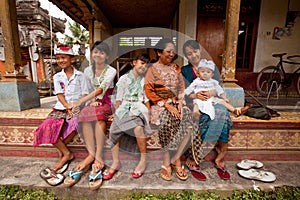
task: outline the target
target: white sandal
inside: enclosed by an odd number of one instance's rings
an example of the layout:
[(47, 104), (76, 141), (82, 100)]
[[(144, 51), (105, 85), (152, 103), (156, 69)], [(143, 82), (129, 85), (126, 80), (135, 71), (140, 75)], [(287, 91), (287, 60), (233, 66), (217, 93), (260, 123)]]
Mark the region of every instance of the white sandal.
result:
[(237, 167), (241, 169), (247, 170), (251, 168), (261, 168), (263, 167), (263, 163), (260, 162), (256, 160), (249, 160), (245, 159), (247, 160), (243, 160), (239, 163), (237, 163)]
[(274, 173), (265, 171), (258, 171), (254, 169), (251, 169), (247, 170), (240, 170), (239, 169), (238, 174), (244, 178), (256, 180), (264, 182), (274, 182), (276, 179), (276, 177)]

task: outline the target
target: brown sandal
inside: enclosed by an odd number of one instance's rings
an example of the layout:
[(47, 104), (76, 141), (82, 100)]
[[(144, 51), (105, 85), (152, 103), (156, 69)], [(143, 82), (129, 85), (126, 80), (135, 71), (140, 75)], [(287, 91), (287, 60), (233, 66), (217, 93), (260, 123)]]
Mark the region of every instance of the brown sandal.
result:
[(173, 170), (175, 171), (176, 175), (179, 179), (184, 181), (188, 179), (188, 175), (186, 171), (185, 170), (183, 165), (180, 167), (175, 165), (171, 165)]
[(162, 178), (163, 179), (167, 181), (171, 181), (172, 179), (172, 170), (170, 166), (167, 167), (163, 165), (161, 166), (160, 175)]

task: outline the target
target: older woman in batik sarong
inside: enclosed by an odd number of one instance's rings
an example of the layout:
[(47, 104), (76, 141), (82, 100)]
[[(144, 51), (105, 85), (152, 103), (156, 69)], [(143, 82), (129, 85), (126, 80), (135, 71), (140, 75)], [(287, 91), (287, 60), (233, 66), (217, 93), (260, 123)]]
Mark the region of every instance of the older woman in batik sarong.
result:
[[(201, 140), (198, 125), (193, 122), (191, 111), (185, 106), (184, 93), (185, 86), (183, 77), (179, 66), (172, 62), (176, 56), (175, 53), (175, 46), (172, 40), (166, 38), (161, 40), (157, 43), (155, 51), (158, 57), (158, 61), (154, 63), (148, 70), (145, 77), (145, 92), (152, 104), (151, 109), (151, 116), (150, 123), (158, 125), (159, 129), (158, 133), (160, 143), (164, 152), (163, 157), (163, 165), (161, 166), (160, 175), (165, 180), (172, 180), (172, 168), (175, 172), (177, 177), (181, 180), (186, 180), (188, 177), (187, 171), (183, 167), (180, 159), (181, 155), (188, 146), (192, 138), (198, 137), (197, 141), (201, 143)], [(175, 152), (173, 156), (169, 154)], [(194, 156), (198, 156), (196, 152)]]

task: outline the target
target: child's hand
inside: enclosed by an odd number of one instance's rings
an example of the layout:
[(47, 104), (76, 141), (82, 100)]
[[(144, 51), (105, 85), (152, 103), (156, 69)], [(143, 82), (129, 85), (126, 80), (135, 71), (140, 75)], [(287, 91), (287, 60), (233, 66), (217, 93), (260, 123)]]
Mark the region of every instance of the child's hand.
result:
[(229, 99), (228, 98), (224, 98), (224, 100), (225, 102), (229, 103)]
[(74, 102), (70, 102), (69, 104), (68, 102), (66, 106), (65, 106), (67, 110), (71, 110), (74, 106)]
[(80, 107), (78, 106), (76, 106), (71, 109), (73, 110), (71, 110), (73, 115), (79, 115), (80, 111)]
[(108, 121), (113, 121), (115, 114), (111, 114), (113, 115), (108, 116)]

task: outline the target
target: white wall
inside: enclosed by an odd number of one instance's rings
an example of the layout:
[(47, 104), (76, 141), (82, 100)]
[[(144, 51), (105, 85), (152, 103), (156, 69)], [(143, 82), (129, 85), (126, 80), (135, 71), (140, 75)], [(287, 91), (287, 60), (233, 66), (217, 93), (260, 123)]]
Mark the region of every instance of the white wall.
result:
[[(280, 53), (285, 52), (289, 55), (296, 54), (300, 54), (300, 17), (297, 17), (295, 21), (294, 27), (291, 28), (291, 35), (289, 36), (285, 35), (280, 38), (280, 40), (273, 39), (273, 31), (275, 27), (283, 28), (285, 25), (286, 16), (288, 9), (288, 0), (262, 0), (261, 3), (260, 18), (258, 30), (258, 36), (257, 40), (255, 60), (254, 67), (254, 72), (258, 72), (262, 67), (269, 65), (274, 65), (277, 63), (277, 59), (272, 57), (272, 53)], [(290, 6), (290, 10), (295, 11), (300, 11), (300, 0), (291, 0)], [(291, 67), (288, 66), (288, 70), (287, 71), (291, 72)]]

